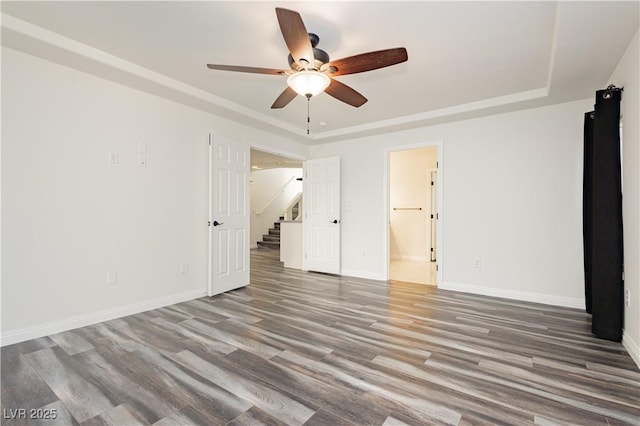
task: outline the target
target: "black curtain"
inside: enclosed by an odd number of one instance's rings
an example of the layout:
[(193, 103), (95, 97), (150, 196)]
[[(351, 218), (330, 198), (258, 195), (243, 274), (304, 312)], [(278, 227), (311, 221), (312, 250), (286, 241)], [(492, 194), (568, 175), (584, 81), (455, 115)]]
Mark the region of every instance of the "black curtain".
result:
[(621, 342), (624, 308), (622, 206), (622, 192), (619, 126), (621, 90), (611, 86), (604, 90), (597, 91), (594, 111), (585, 114), (584, 135), (583, 223), (586, 310), (592, 314), (592, 333), (600, 338)]
[(593, 127), (595, 112), (586, 112), (584, 118), (584, 164), (583, 187), (583, 223), (584, 257), (585, 279), (585, 298), (586, 310), (590, 315), (592, 312), (592, 283), (590, 270), (592, 262), (592, 231), (592, 211), (591, 207), (592, 203), (592, 188), (591, 181), (593, 174)]

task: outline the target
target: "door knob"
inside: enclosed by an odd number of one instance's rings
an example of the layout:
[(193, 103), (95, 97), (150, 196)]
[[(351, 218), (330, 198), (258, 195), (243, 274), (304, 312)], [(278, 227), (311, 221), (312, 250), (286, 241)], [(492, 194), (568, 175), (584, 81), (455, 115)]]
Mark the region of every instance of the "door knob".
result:
[(223, 224), (223, 223), (215, 221), (213, 222), (213, 226), (218, 226)]
[(337, 224), (339, 223), (339, 220), (334, 220), (330, 223)]

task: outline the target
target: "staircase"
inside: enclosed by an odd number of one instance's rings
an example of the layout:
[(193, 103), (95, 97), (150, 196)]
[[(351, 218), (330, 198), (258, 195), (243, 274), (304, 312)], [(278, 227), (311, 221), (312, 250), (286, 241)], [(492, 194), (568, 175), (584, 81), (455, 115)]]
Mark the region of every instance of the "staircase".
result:
[[(263, 235), (263, 240), (257, 242), (258, 248), (265, 248), (278, 249), (279, 251), (280, 245), (280, 222), (274, 222), (274, 227), (269, 229), (267, 235)], [(281, 215), (280, 220), (285, 220)]]
[(280, 222), (283, 221), (300, 220), (299, 216), (301, 212), (301, 204), (302, 200), (299, 193), (298, 199), (280, 216), (278, 221), (274, 223), (274, 227), (269, 229), (267, 234), (262, 237), (262, 241), (257, 241), (257, 246), (260, 248), (280, 249)]

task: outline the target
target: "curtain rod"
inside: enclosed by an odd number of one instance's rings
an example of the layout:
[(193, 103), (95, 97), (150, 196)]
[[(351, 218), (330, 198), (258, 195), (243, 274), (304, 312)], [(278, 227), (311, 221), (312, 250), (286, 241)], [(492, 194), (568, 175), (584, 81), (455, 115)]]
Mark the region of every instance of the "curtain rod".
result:
[(603, 97), (604, 99), (608, 99), (611, 98), (611, 93), (614, 91), (623, 91), (624, 87), (619, 87), (621, 88), (616, 87), (614, 84), (610, 84), (605, 90), (605, 94), (604, 92)]

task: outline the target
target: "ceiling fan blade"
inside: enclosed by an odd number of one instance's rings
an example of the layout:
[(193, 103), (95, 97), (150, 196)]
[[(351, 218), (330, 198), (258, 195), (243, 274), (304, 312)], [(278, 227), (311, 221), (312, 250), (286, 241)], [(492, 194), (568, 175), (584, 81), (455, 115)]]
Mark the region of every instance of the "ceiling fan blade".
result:
[(239, 72), (252, 73), (262, 74), (277, 75), (283, 75), (288, 72), (284, 70), (274, 69), (254, 67), (239, 66), (225, 65), (207, 64), (208, 69), (218, 70)]
[(308, 33), (302, 20), (300, 14), (294, 11), (282, 8), (276, 8), (276, 13), (282, 35), (295, 62), (304, 67), (314, 64), (314, 57), (313, 50)]
[(326, 93), (343, 102), (355, 107), (359, 107), (368, 101), (364, 96), (350, 87), (334, 79), (331, 79), (331, 83), (325, 90)]
[(323, 69), (328, 69), (332, 67), (336, 69), (334, 72), (329, 71), (331, 76), (335, 76), (359, 73), (373, 70), (397, 64), (408, 60), (407, 52), (405, 48), (395, 48), (370, 52), (332, 61), (323, 66)]
[(278, 97), (274, 102), (271, 107), (271, 109), (279, 109), (284, 107), (294, 99), (298, 94), (288, 86)]

